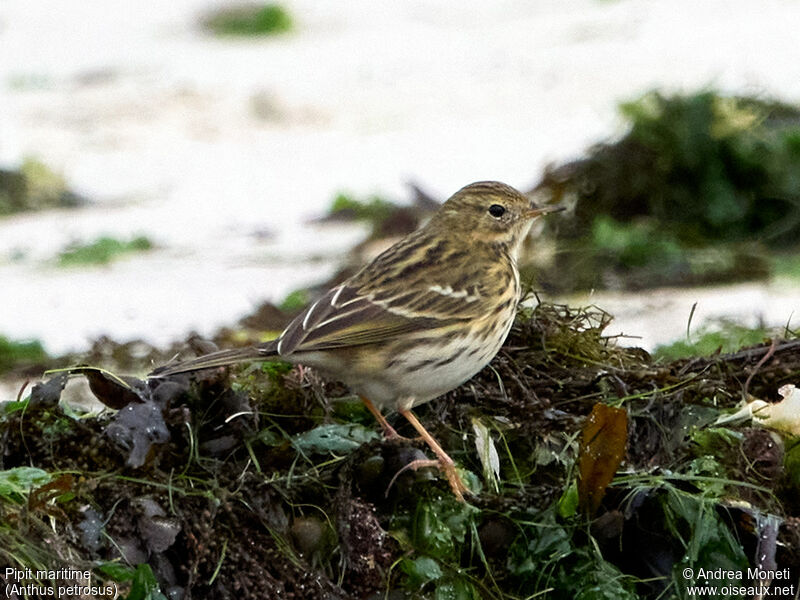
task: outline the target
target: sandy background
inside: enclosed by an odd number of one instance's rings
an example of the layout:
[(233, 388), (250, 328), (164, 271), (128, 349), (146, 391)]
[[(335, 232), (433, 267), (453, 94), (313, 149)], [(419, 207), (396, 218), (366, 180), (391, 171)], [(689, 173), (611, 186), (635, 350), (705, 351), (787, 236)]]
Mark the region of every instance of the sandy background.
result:
[[(323, 279), (361, 232), (357, 227), (310, 226), (308, 219), (323, 212), (337, 191), (405, 197), (404, 182), (411, 178), (444, 197), (470, 181), (492, 178), (524, 188), (536, 182), (545, 164), (577, 156), (590, 144), (622, 132), (616, 106), (652, 88), (692, 92), (703, 86), (800, 103), (800, 63), (797, 52), (800, 3), (787, 1), (497, 1), (285, 1), (297, 24), (295, 33), (268, 40), (215, 39), (199, 29), (199, 18), (207, 10), (227, 3), (190, 0), (162, 2), (4, 0), (0, 5), (0, 164), (12, 167), (32, 155), (63, 173), (72, 187), (93, 200), (94, 206), (76, 211), (24, 215), (0, 220), (0, 333), (15, 338), (39, 338), (52, 353), (83, 349), (91, 338), (103, 334), (122, 340), (139, 336), (161, 344), (195, 330), (206, 333), (243, 315), (263, 300), (279, 300), (294, 288)], [(800, 307), (800, 291), (786, 282), (768, 286), (746, 285), (710, 290), (663, 290), (642, 295), (596, 295), (573, 300), (594, 302), (618, 316), (615, 330), (638, 336), (645, 347), (682, 336), (692, 304), (699, 301), (694, 323), (719, 313), (784, 325)], [(90, 240), (102, 234), (124, 237), (146, 233), (160, 249), (101, 268), (61, 270), (52, 265), (52, 257), (71, 240)]]

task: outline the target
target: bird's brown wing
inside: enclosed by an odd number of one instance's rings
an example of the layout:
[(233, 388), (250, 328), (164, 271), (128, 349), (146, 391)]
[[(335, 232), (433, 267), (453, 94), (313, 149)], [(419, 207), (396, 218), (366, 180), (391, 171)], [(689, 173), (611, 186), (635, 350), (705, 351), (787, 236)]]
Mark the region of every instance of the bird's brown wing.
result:
[(279, 339), (277, 347), (278, 353), (285, 356), (297, 352), (318, 351), (387, 341), (400, 335), (443, 327), (479, 316), (484, 308), (478, 297), (432, 286), (421, 288), (383, 287), (380, 292), (370, 292), (346, 282), (329, 291), (290, 323)]

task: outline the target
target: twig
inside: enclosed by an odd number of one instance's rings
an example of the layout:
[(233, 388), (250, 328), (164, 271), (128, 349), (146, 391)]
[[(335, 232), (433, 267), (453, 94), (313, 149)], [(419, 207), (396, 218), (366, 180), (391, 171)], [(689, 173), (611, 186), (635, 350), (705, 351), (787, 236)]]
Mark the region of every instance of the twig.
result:
[(16, 402), (20, 402), (25, 389), (26, 389), (30, 382), (30, 380), (26, 379), (21, 386), (17, 395)]
[(775, 354), (777, 347), (777, 338), (773, 338), (771, 343), (766, 353), (759, 361), (748, 377), (743, 388), (743, 398), (747, 402), (749, 386), (753, 378), (764, 364)]

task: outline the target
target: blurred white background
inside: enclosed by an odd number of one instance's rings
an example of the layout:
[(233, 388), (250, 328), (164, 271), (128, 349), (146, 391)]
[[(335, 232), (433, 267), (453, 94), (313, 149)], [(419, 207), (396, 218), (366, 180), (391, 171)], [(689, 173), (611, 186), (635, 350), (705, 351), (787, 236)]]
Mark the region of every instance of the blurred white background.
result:
[[(200, 28), (202, 14), (227, 3), (192, 0), (122, 2), (118, 0), (4, 0), (0, 5), (0, 166), (13, 167), (34, 156), (64, 175), (70, 186), (95, 203), (79, 210), (25, 214), (0, 220), (0, 334), (15, 338), (39, 338), (52, 353), (83, 349), (91, 338), (105, 333), (121, 341), (138, 336), (162, 344), (195, 330), (207, 333), (242, 316), (264, 300), (280, 301), (291, 289), (323, 279), (362, 232), (356, 227), (310, 226), (308, 219), (325, 211), (337, 191), (405, 198), (404, 182), (412, 178), (443, 198), (474, 179), (497, 179), (525, 189), (537, 181), (545, 164), (579, 156), (590, 144), (622, 133), (616, 105), (651, 89), (691, 92), (708, 85), (723, 91), (800, 102), (800, 63), (797, 52), (800, 4), (794, 1), (638, 0), (437, 1), (358, 0), (345, 2), (285, 1), (297, 25), (292, 33), (269, 39), (216, 38)], [(796, 290), (737, 285), (708, 295), (690, 290), (589, 298), (618, 316), (616, 329), (642, 337), (646, 346), (683, 335), (691, 305), (699, 299), (696, 323), (718, 311), (785, 324), (798, 303)], [(68, 242), (102, 236), (148, 235), (160, 249), (96, 268), (61, 269), (51, 260)]]

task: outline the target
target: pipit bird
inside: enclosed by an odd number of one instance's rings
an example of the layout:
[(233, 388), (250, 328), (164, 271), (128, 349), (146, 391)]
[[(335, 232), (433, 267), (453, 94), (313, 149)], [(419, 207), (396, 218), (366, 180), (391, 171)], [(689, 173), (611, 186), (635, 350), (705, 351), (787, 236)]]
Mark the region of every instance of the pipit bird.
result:
[(499, 182), (478, 182), (466, 186), (449, 198), (427, 224), (389, 248), (349, 279), (330, 290), (293, 320), (276, 340), (253, 347), (220, 351), (156, 370), (152, 376), (165, 376), (252, 360), (276, 358), (313, 367), (351, 386), (380, 424), (387, 437), (399, 437), (380, 411), (397, 410), (414, 428), (437, 457), (437, 461), (415, 461), (414, 468), (434, 464), (442, 470), (459, 501), (468, 490), (458, 474), (453, 461), (411, 412), (412, 407), (429, 401), (459, 386), (487, 365), (501, 347), (514, 321), (521, 290), (516, 260), (533, 218), (560, 208), (535, 206), (517, 190)]

